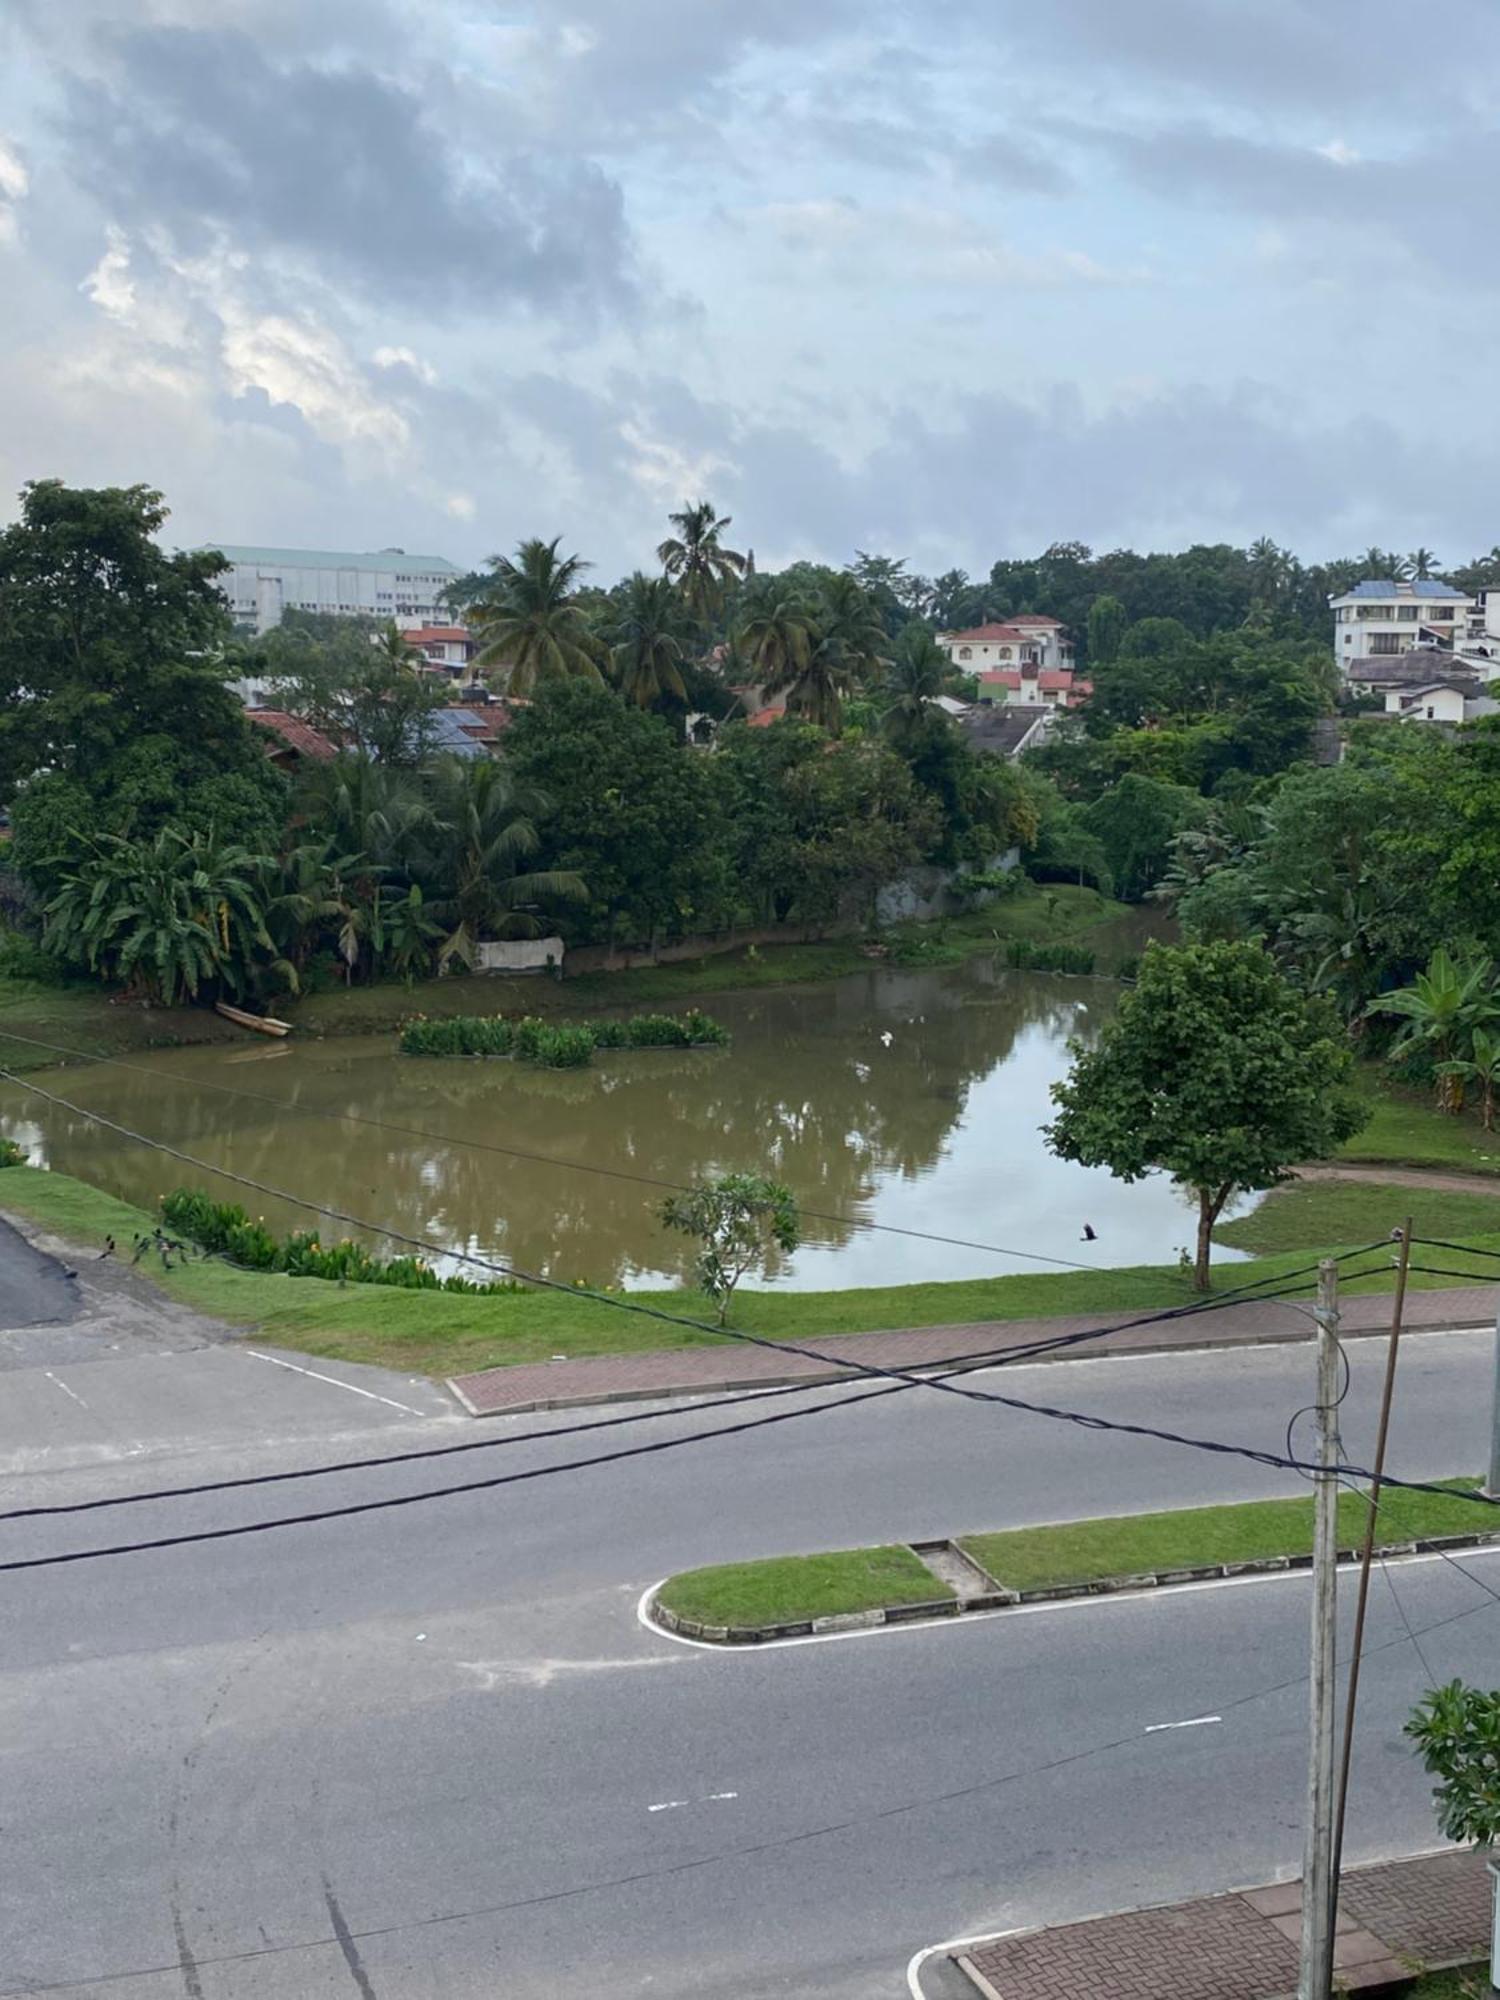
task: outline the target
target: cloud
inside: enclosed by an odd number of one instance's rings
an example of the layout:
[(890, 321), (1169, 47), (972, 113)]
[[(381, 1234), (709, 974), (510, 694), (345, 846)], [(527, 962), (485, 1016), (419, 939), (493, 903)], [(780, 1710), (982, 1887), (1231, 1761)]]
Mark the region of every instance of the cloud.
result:
[(480, 304), (590, 310), (628, 305), (635, 282), (620, 190), (594, 163), (482, 149), (464, 151), (427, 121), (421, 94), (354, 63), (277, 62), (247, 34), (169, 26), (114, 33), (104, 45), (106, 75), (69, 79), (62, 127), (73, 170), (117, 219), (166, 229), (191, 254), (218, 238), (282, 259), (303, 260), (380, 298), (415, 286), (430, 310)]
[(1138, 282), (1147, 275), (1141, 267), (1111, 269), (1081, 250), (1062, 246), (1027, 252), (1003, 241), (991, 229), (961, 211), (911, 199), (866, 205), (849, 196), (773, 202), (740, 216), (750, 227), (769, 229), (785, 249), (820, 260), (841, 282), (867, 286), (922, 279), (945, 292), (975, 286), (1017, 290), (1051, 289), (1062, 286)]
[(0, 245), (14, 240), (18, 234), (18, 208), (29, 191), (30, 179), (28, 171), (17, 150), (0, 136)]

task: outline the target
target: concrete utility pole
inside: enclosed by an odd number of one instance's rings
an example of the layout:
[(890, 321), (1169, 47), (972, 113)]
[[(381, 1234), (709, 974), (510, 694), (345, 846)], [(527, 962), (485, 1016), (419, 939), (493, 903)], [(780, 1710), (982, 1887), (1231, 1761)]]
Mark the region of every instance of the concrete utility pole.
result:
[(1485, 1490), (1490, 1496), (1500, 1498), (1500, 1312), (1497, 1312), (1494, 1366), (1494, 1386), (1492, 1394), (1490, 1459), (1488, 1477)]
[(1339, 1267), (1333, 1259), (1320, 1262), (1316, 1317), (1318, 1328), (1317, 1463), (1314, 1530), (1310, 1686), (1310, 1752), (1302, 1886), (1302, 1923), (1298, 2000), (1331, 2000), (1333, 1934), (1332, 1855), (1335, 1741), (1337, 1502), (1337, 1415), (1339, 1364), (1337, 1289)]

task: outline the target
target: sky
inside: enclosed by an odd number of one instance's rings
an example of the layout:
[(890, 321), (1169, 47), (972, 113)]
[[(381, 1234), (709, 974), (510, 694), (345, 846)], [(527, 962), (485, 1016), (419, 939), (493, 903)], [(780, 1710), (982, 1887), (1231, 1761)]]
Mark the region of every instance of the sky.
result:
[(158, 486), (172, 510), (167, 539), (420, 550), (469, 566), (529, 535), (560, 536), (606, 579), (650, 562), (670, 508), (707, 495), (764, 568), (876, 550), (930, 573), (1034, 553), (1055, 540), (1156, 549), (1270, 534), (1311, 560), (1379, 543), (1460, 561), (1500, 541), (1492, 468), (1500, 451), (1493, 359), (1500, 267), (1490, 242), (1500, 158), (1500, 7), (1483, 0), (1078, 0), (245, 0), (0, 0), (0, 519), (28, 478)]

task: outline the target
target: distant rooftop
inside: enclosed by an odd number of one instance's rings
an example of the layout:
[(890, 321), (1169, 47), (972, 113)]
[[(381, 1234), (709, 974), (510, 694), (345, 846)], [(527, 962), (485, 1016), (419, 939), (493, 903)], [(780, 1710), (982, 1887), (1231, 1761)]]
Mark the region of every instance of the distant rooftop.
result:
[(1413, 596), (1434, 599), (1466, 599), (1468, 593), (1454, 585), (1435, 579), (1413, 580), (1365, 579), (1355, 584), (1343, 596), (1370, 599), (1386, 599), (1404, 596)]
[(204, 549), (218, 549), (230, 563), (276, 568), (325, 569), (353, 569), (392, 574), (441, 574), (458, 577), (461, 573), (454, 564), (440, 557), (394, 549), (360, 552), (294, 549), (207, 542)]

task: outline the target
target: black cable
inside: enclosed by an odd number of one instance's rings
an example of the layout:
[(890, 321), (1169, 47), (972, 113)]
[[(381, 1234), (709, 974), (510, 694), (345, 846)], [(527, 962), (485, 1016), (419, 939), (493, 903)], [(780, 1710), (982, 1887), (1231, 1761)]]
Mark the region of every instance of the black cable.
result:
[[(1463, 1243), (1413, 1236), (1412, 1240), (1413, 1246), (1438, 1249), (1500, 1261), (1500, 1251)], [(1496, 1196), (1500, 1199), (1500, 1176), (1496, 1176)]]
[[(82, 1061), (115, 1067), (158, 1080), (162, 1078), (194, 1088), (204, 1088), (268, 1105), (291, 1113), (362, 1125), (443, 1145), (484, 1152), (566, 1170), (584, 1172), (671, 1192), (692, 1192), (688, 1184), (584, 1161), (574, 1161), (490, 1141), (458, 1137), (358, 1113), (309, 1105), (214, 1080), (151, 1067), (122, 1058), (96, 1055), (0, 1028), (0, 1041), (11, 1040)], [(1095, 1274), (1101, 1267), (1065, 1259), (801, 1206), (803, 1216), (846, 1228), (893, 1235)], [(21, 1081), (9, 1074), (7, 1081)]]
[[(1485, 1286), (1500, 1283), (1500, 1274), (1492, 1277), (1481, 1271), (1456, 1271), (1446, 1267), (1438, 1267), (1415, 1263), (1410, 1263), (1408, 1270), (1433, 1275), (1461, 1279), (1472, 1285)], [(1464, 1254), (1471, 1254), (1464, 1251), (1463, 1246), (1455, 1246)]]

